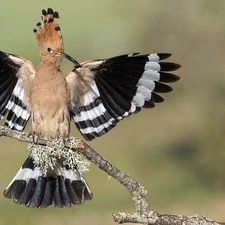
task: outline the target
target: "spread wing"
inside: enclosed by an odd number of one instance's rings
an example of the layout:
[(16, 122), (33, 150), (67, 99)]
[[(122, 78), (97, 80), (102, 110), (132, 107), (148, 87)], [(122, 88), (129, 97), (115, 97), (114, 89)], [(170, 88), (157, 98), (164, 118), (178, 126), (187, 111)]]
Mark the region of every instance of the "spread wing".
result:
[(132, 114), (140, 111), (142, 107), (145, 108), (151, 108), (155, 106), (155, 103), (163, 102), (165, 100), (157, 93), (164, 93), (172, 91), (172, 88), (164, 83), (174, 82), (180, 79), (178, 76), (168, 72), (178, 69), (180, 65), (168, 62), (159, 62), (159, 61), (170, 57), (172, 54), (165, 53), (138, 55), (138, 53), (133, 53), (102, 60), (93, 60), (82, 63), (80, 68), (74, 70), (66, 78), (70, 88), (71, 94), (71, 115), (77, 127), (81, 133), (87, 140), (91, 140), (95, 138), (103, 135), (113, 128), (118, 122)]
[(29, 107), (28, 92), (31, 82), (35, 74), (35, 70), (33, 64), (29, 61), (21, 57), (0, 51), (0, 120), (6, 116), (5, 126), (6, 126), (12, 129), (20, 130), (24, 129), (28, 120), (30, 116), (30, 112), (28, 108)]

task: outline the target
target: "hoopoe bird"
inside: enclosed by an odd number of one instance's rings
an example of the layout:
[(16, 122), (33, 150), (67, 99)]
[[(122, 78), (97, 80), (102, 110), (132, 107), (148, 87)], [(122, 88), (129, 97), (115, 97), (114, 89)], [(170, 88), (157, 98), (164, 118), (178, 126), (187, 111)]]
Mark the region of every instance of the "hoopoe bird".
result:
[[(172, 88), (163, 83), (176, 82), (180, 77), (169, 72), (179, 69), (180, 65), (175, 63), (159, 61), (169, 58), (171, 54), (163, 53), (139, 55), (139, 53), (126, 54), (106, 59), (92, 60), (79, 63), (73, 58), (65, 53), (61, 31), (58, 22), (59, 14), (50, 8), (42, 11), (42, 21), (37, 24), (37, 29), (33, 29), (40, 49), (40, 62), (36, 69), (31, 62), (20, 56), (0, 51), (0, 119), (6, 117), (5, 126), (22, 132), (31, 116), (32, 131), (34, 135), (52, 138), (68, 138), (70, 134), (70, 121), (72, 120), (85, 139), (90, 141), (105, 134), (114, 127), (118, 122), (134, 113), (138, 112), (143, 108), (153, 108), (156, 104), (165, 101), (158, 93), (172, 92)], [(69, 207), (82, 203), (86, 200), (92, 199), (93, 195), (87, 183), (78, 170), (62, 163), (63, 159), (59, 159), (57, 167), (49, 169), (45, 174), (33, 161), (33, 157), (29, 156), (4, 192), (4, 196), (11, 199), (18, 204), (24, 204), (28, 207), (47, 207), (51, 205), (58, 207)], [(62, 58), (66, 58), (75, 65), (73, 70), (65, 77), (60, 70), (60, 65)]]

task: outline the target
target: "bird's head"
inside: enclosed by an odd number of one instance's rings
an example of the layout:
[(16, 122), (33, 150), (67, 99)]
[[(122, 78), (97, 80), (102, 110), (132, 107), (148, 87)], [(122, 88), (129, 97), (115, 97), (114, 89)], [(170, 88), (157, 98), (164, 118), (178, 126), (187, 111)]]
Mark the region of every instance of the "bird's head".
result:
[(78, 62), (70, 56), (65, 53), (64, 52), (63, 38), (61, 32), (60, 27), (57, 21), (59, 17), (59, 16), (58, 12), (54, 11), (50, 8), (48, 8), (46, 12), (46, 10), (42, 10), (42, 15), (41, 17), (42, 21), (37, 23), (37, 29), (33, 30), (35, 34), (38, 44), (40, 48), (40, 54), (41, 60), (49, 60), (53, 62), (60, 62), (61, 58), (63, 57), (69, 60), (74, 63), (76, 67), (80, 66)]

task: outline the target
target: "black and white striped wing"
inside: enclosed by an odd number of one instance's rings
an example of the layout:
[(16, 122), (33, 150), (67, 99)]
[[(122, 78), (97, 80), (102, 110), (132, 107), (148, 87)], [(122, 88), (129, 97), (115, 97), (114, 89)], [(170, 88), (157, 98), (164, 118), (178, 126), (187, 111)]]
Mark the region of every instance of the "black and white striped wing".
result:
[(12, 129), (19, 130), (23, 130), (25, 127), (28, 120), (30, 116), (30, 112), (27, 108), (28, 102), (28, 96), (27, 92), (30, 84), (35, 74), (35, 70), (31, 62), (21, 57), (14, 55), (5, 53), (0, 50), (0, 121), (6, 115), (5, 127), (6, 126)]
[(111, 58), (105, 60), (89, 61), (82, 64), (77, 70), (83, 78), (88, 76), (93, 78), (89, 90), (84, 95), (82, 105), (77, 109), (72, 112), (73, 119), (76, 125), (82, 134), (88, 141), (105, 134), (116, 125), (119, 121), (133, 113), (140, 111), (141, 108), (150, 108), (154, 107), (156, 103), (162, 102), (164, 99), (156, 93), (164, 93), (172, 91), (172, 88), (164, 83), (174, 82), (180, 79), (178, 76), (170, 73), (167, 71), (174, 71), (181, 66), (177, 64), (168, 62), (158, 62), (171, 56), (171, 54), (163, 53), (158, 54), (138, 55), (138, 53), (131, 53), (133, 54), (124, 55)]

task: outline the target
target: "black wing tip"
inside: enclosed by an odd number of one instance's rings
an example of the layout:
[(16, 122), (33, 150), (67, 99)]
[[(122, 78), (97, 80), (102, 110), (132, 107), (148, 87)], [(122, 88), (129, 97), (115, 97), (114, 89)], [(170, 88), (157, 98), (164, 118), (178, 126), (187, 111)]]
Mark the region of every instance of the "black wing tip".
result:
[(175, 82), (181, 79), (180, 76), (176, 75), (174, 75), (173, 78), (174, 79), (170, 82)]
[(159, 81), (161, 82), (168, 83), (172, 83), (177, 81), (180, 80), (180, 76), (174, 74), (162, 72), (158, 72), (160, 73), (160, 77)]
[(152, 93), (151, 101), (155, 103), (159, 103), (164, 102), (164, 98), (157, 94), (153, 92)]
[(174, 71), (180, 68), (181, 66), (181, 65), (176, 63), (170, 62), (159, 62), (160, 67), (161, 67), (160, 71)]
[(181, 65), (177, 63), (173, 63), (175, 68), (174, 70), (176, 70), (182, 67), (181, 66)]
[(150, 108), (154, 108), (155, 106), (154, 102), (151, 100), (149, 101), (145, 101), (144, 106), (143, 104), (143, 108), (149, 109)]
[(157, 53), (158, 57), (159, 55), (160, 60), (163, 60), (168, 58), (173, 55), (170, 53)]
[[(163, 62), (163, 64), (167, 64), (170, 65), (171, 69), (172, 70), (176, 70), (182, 67), (181, 66), (181, 65), (177, 63), (167, 62)], [(168, 58), (173, 55), (170, 53), (157, 53), (158, 57), (159, 55), (160, 60), (163, 60)], [(161, 61), (160, 65), (162, 63)]]
[(173, 88), (163, 83), (157, 82), (155, 82), (155, 87), (153, 91), (159, 93), (167, 93), (172, 91), (173, 89)]

